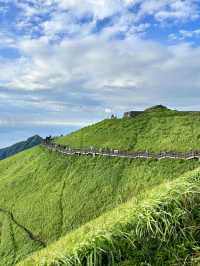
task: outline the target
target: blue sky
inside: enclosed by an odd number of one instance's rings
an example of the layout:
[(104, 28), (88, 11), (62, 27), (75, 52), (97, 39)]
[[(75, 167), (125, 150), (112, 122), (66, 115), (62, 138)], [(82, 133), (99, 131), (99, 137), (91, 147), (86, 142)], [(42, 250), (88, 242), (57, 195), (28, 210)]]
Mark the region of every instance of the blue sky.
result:
[(125, 111), (135, 109), (142, 109), (155, 104), (164, 104), (170, 107), (188, 110), (200, 110), (199, 96), (200, 95), (200, 4), (196, 0), (70, 0), (0, 0), (0, 137), (0, 148), (35, 134), (40, 134), (44, 136), (50, 134), (64, 134), (107, 117), (113, 113), (120, 115)]

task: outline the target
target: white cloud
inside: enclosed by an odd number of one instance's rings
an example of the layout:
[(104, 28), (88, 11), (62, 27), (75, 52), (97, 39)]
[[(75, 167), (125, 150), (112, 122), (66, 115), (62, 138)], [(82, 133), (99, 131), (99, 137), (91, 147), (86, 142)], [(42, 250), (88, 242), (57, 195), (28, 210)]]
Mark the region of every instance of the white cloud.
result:
[(177, 33), (173, 33), (169, 34), (168, 39), (169, 37), (169, 40), (175, 41), (179, 40), (177, 41), (182, 41), (187, 39), (198, 38), (200, 37), (200, 29), (190, 30), (191, 31), (187, 30), (181, 29), (183, 30), (181, 30)]
[(73, 10), (79, 14), (87, 13), (91, 13), (97, 18), (102, 18), (113, 15), (115, 13), (123, 10), (130, 6), (134, 6), (139, 4), (139, 11), (137, 15), (141, 16), (142, 15), (152, 15), (158, 20), (163, 20), (171, 18), (184, 19), (194, 19), (199, 16), (198, 9), (197, 0), (188, 0), (184, 1), (180, 0), (89, 0), (83, 1), (79, 0), (73, 1), (75, 0), (56, 0), (60, 8), (66, 10)]
[(139, 16), (152, 15), (156, 20), (160, 21), (164, 21), (169, 19), (186, 20), (197, 19), (199, 16), (199, 10), (198, 5), (196, 0), (188, 0), (184, 1), (180, 0), (143, 0), (145, 1), (141, 1), (141, 6), (139, 14)]
[(200, 37), (200, 29), (197, 29), (192, 31), (184, 30), (180, 30), (180, 32), (179, 32), (181, 37), (184, 39), (185, 38)]
[(109, 114), (113, 112), (112, 111), (110, 108), (105, 108), (105, 113)]
[(25, 124), (30, 124), (32, 127), (32, 125), (41, 126), (63, 126), (70, 127), (68, 126), (73, 127), (84, 127), (84, 126), (92, 124), (96, 122), (97, 121), (70, 121), (72, 122), (64, 120), (63, 121), (59, 120), (45, 120), (43, 121), (35, 121), (31, 122), (25, 121), (24, 125)]
[(20, 123), (20, 126), (38, 126), (42, 127), (49, 126), (54, 127), (58, 126), (75, 127), (83, 127), (94, 123), (97, 121), (68, 121), (68, 122), (65, 120), (51, 120), (53, 119), (47, 120), (31, 120), (30, 122), (30, 119), (26, 120), (22, 119), (22, 120), (10, 119), (0, 119), (0, 127), (8, 127), (6, 126), (13, 127), (18, 126)]
[[(24, 35), (14, 38), (4, 34), (0, 41), (7, 47), (16, 47), (21, 57), (12, 60), (0, 58), (0, 87), (8, 92), (0, 94), (0, 105), (7, 111), (6, 101), (11, 110), (19, 110), (18, 116), (23, 116), (15, 123), (22, 123), (29, 119), (21, 113), (27, 112), (31, 117), (36, 116), (36, 120), (32, 119), (30, 123), (39, 123), (38, 120), (45, 125), (55, 124), (72, 125), (80, 125), (80, 117), (84, 117), (84, 121), (89, 121), (89, 117), (95, 118), (104, 116), (111, 111), (115, 113), (122, 112), (127, 109), (143, 107), (165, 101), (174, 103), (182, 106), (186, 99), (193, 103), (197, 101), (199, 94), (200, 80), (199, 76), (200, 64), (198, 59), (200, 55), (200, 48), (181, 43), (174, 46), (162, 45), (155, 41), (149, 41), (141, 37), (152, 24), (143, 22), (143, 18), (147, 15), (151, 15), (156, 21), (189, 20), (197, 18), (198, 12), (195, 0), (182, 1), (178, 0), (137, 0), (133, 1), (127, 0), (109, 0), (105, 1), (95, 0), (78, 1), (64, 0), (31, 0), (32, 6), (28, 5), (28, 2), (15, 0), (18, 6), (22, 11), (17, 22), (17, 27), (25, 30)], [(113, 15), (111, 24), (95, 34), (91, 32), (97, 20)], [(180, 35), (184, 38), (199, 34), (198, 30), (192, 32), (180, 31)], [(93, 18), (87, 23), (79, 23), (84, 14), (90, 14)], [(127, 6), (139, 4), (137, 11), (129, 12)], [(35, 25), (32, 21), (36, 22), (36, 28), (41, 31), (39, 35), (31, 36)], [(120, 39), (114, 38), (116, 33), (124, 33), (124, 38)], [(37, 15), (48, 14), (47, 19), (41, 20)], [(64, 35), (59, 41), (56, 39), (58, 34)], [(28, 93), (27, 97), (21, 96)], [(174, 34), (171, 38), (177, 38)], [(13, 95), (13, 91), (19, 96)]]
[(16, 45), (16, 38), (12, 36), (10, 36), (10, 35), (0, 31), (0, 47), (5, 48), (17, 48)]
[(89, 13), (93, 13), (91, 14), (96, 18), (100, 19), (104, 18), (108, 16), (112, 16), (112, 15), (128, 5), (132, 2), (134, 2), (135, 1), (119, 0), (88, 0), (84, 1), (80, 0), (73, 1), (75, 0), (57, 0), (58, 3), (60, 8), (65, 10), (69, 10), (73, 9), (78, 15)]
[(13, 74), (9, 76), (8, 88), (14, 87), (20, 90), (48, 90), (48, 93), (64, 93), (67, 95), (86, 95), (96, 100), (100, 101), (102, 105), (117, 106), (117, 104), (128, 105), (139, 103), (141, 104), (147, 102), (149, 98), (154, 101), (161, 99), (168, 94), (178, 99), (183, 94), (188, 96), (192, 95), (191, 90), (195, 93), (198, 89), (200, 85), (200, 79), (198, 74), (200, 69), (200, 64), (198, 59), (200, 55), (200, 49), (184, 44), (168, 47), (160, 45), (156, 42), (143, 40), (135, 37), (119, 40), (108, 41), (104, 36), (94, 36), (76, 40), (65, 40), (53, 47), (44, 41), (33, 41), (25, 40), (21, 42), (20, 47), (21, 51), (26, 56), (26, 60), (16, 61), (14, 65), (9, 64), (4, 66), (5, 72), (0, 73), (0, 80), (5, 80), (8, 72)]
[[(92, 27), (98, 19), (102, 19), (116, 15), (114, 23), (112, 26), (112, 32), (115, 28), (124, 31), (128, 31), (129, 27), (133, 27), (133, 29), (140, 24), (144, 24), (141, 21), (145, 16), (150, 15), (157, 21), (161, 22), (172, 21), (190, 21), (199, 18), (199, 9), (197, 0), (188, 0), (184, 1), (180, 0), (87, 0), (83, 1), (79, 0), (50, 0), (46, 1), (40, 0), (23, 1), (15, 0), (16, 5), (21, 9), (21, 13), (16, 24), (19, 29), (25, 29), (31, 36), (35, 31), (39, 31), (46, 36), (53, 38), (55, 34), (61, 33), (74, 34), (84, 35), (90, 33)], [(86, 16), (91, 16), (92, 22), (84, 25), (78, 20)], [(133, 7), (131, 13), (127, 8)], [(46, 15), (46, 20), (41, 18)]]

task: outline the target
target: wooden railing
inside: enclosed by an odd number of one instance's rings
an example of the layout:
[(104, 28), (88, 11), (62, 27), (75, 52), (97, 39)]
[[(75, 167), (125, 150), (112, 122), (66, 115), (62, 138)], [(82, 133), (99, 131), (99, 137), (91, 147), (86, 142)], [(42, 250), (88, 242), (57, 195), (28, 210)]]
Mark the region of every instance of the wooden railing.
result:
[(150, 152), (146, 151), (136, 152), (121, 151), (112, 149), (101, 149), (103, 148), (97, 149), (92, 148), (86, 149), (80, 149), (67, 147), (64, 145), (57, 144), (48, 142), (43, 142), (42, 145), (49, 149), (49, 150), (58, 152), (64, 155), (86, 155), (97, 156), (95, 155), (104, 156), (114, 157), (129, 158), (144, 158), (148, 159), (149, 158), (162, 159), (166, 158), (175, 159), (185, 159), (183, 160), (199, 159), (200, 161), (200, 151), (180, 152), (165, 151), (157, 153)]

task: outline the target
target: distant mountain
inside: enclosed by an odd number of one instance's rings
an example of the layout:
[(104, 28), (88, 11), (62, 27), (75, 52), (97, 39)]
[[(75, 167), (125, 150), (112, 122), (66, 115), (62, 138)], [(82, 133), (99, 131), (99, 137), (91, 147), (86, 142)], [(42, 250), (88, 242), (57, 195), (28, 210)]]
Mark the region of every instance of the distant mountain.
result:
[(29, 138), (25, 141), (20, 142), (8, 147), (1, 149), (0, 150), (0, 160), (2, 160), (6, 158), (16, 154), (17, 153), (33, 147), (40, 144), (42, 142), (42, 138), (40, 136), (36, 135)]

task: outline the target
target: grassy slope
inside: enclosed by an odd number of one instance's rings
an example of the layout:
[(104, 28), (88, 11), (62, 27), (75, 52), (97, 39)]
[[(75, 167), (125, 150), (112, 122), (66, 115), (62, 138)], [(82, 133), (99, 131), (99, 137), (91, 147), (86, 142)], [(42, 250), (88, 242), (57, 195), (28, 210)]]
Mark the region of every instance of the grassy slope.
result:
[(199, 165), (199, 161), (185, 161), (165, 160), (161, 161), (149, 160), (131, 160), (114, 158), (90, 157), (64, 157), (56, 153), (52, 153), (41, 147), (37, 147), (0, 162), (0, 266), (13, 265), (32, 252), (42, 248), (44, 244), (49, 244), (63, 236), (68, 232), (112, 209), (132, 198), (137, 197), (141, 198), (145, 191), (161, 183), (165, 180), (172, 180), (177, 176), (187, 171), (194, 169)]
[(81, 130), (64, 137), (60, 138), (56, 141), (57, 143), (69, 145), (73, 147), (88, 147), (92, 146), (97, 147), (105, 147), (114, 148), (122, 150), (135, 150), (142, 151), (140, 150), (159, 151), (169, 150), (178, 151), (186, 151), (200, 149), (200, 112), (180, 112), (169, 110), (151, 110), (153, 111), (146, 112), (133, 118), (119, 119), (108, 119), (91, 126), (81, 129)]
[[(63, 236), (70, 237), (74, 230), (94, 219), (129, 201), (141, 200), (153, 188), (199, 166), (199, 161), (159, 160), (131, 160), (119, 158), (85, 157), (64, 157), (59, 154), (48, 152), (45, 148), (37, 147), (0, 162), (0, 266), (13, 265), (31, 253), (52, 243)], [(154, 151), (165, 150), (183, 150), (198, 149), (200, 138), (200, 113), (180, 113), (168, 110), (146, 112), (136, 118), (107, 120), (101, 122), (93, 126), (86, 128), (56, 141), (76, 147), (90, 146), (118, 148), (124, 150), (150, 150)], [(76, 242), (79, 236), (84, 239), (85, 232), (90, 229), (86, 224), (84, 231), (80, 228), (74, 241)], [(104, 216), (95, 222), (97, 227), (101, 227)], [(65, 239), (62, 248), (54, 247), (61, 252), (68, 251), (64, 248), (66, 244)], [(115, 216), (108, 214), (108, 220), (111, 220), (112, 227)], [(148, 245), (145, 250), (148, 252)]]
[(70, 233), (49, 247), (35, 254), (18, 265), (21, 266), (32, 266), (41, 265), (41, 260), (47, 265), (66, 265), (70, 266), (75, 265), (87, 265), (91, 266), (112, 265), (124, 266), (143, 265), (149, 266), (172, 265), (197, 265), (200, 261), (200, 257), (199, 253), (200, 247), (199, 239), (200, 235), (199, 230), (200, 214), (199, 210), (200, 206), (200, 188), (199, 184), (200, 180), (200, 168), (174, 181), (163, 182), (163, 184), (146, 193), (146, 197), (136, 204), (134, 199), (124, 204), (94, 220), (84, 225), (77, 230)]

